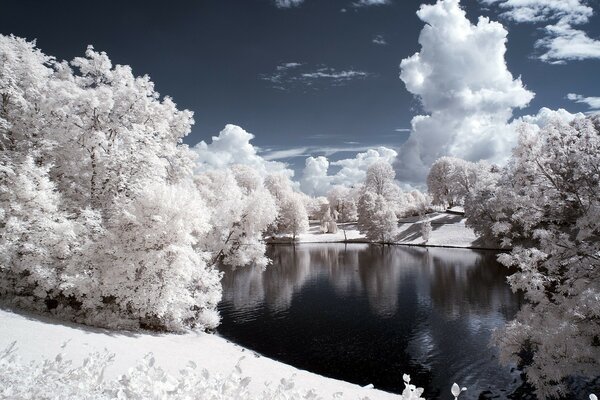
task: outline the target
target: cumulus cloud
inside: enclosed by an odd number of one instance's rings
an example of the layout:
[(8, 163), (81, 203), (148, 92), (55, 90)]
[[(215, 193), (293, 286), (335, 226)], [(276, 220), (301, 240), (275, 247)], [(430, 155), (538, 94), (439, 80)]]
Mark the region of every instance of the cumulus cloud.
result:
[[(325, 194), (335, 185), (344, 185), (349, 187), (357, 185), (364, 181), (368, 167), (374, 163), (382, 160), (392, 164), (395, 160), (398, 154), (395, 150), (381, 146), (374, 149), (370, 149), (365, 152), (358, 153), (354, 158), (349, 158), (331, 162), (324, 156), (312, 157), (307, 158), (300, 182), (301, 190), (307, 194), (316, 196)], [(341, 167), (337, 173), (329, 175), (329, 166), (334, 166)]]
[(279, 8), (289, 8), (296, 7), (303, 3), (304, 0), (275, 0), (275, 6)]
[(211, 144), (202, 141), (191, 149), (197, 154), (197, 171), (200, 172), (208, 170), (225, 168), (231, 165), (238, 164), (248, 165), (256, 169), (260, 175), (265, 176), (271, 173), (280, 172), (284, 173), (290, 177), (294, 175), (293, 171), (287, 168), (286, 164), (279, 162), (266, 160), (258, 154), (258, 149), (250, 142), (255, 136), (237, 125), (228, 124), (217, 136), (213, 136)]
[(383, 35), (377, 35), (372, 39), (372, 43), (379, 45), (387, 45), (387, 41), (385, 39)]
[[(303, 146), (288, 148), (275, 149), (273, 148), (260, 151), (260, 156), (267, 160), (281, 160), (304, 156), (317, 155), (328, 157), (332, 156), (338, 153), (349, 153), (364, 152), (375, 147), (373, 144), (369, 145), (362, 144), (358, 142), (349, 141), (337, 146), (325, 145), (319, 145)], [(313, 135), (313, 137), (307, 137), (309, 138), (320, 137), (320, 135)]]
[(586, 104), (592, 113), (600, 112), (600, 97), (586, 97), (579, 94), (569, 93), (567, 96), (568, 99), (575, 102), (580, 103)]
[(313, 67), (296, 62), (280, 63), (272, 73), (259, 75), (260, 79), (270, 82), (273, 88), (281, 90), (289, 90), (295, 88), (310, 88), (317, 89), (329, 86), (341, 86), (345, 85), (351, 81), (364, 79), (372, 75), (368, 72), (357, 70), (352, 68), (346, 69), (338, 69), (323, 65)]
[(501, 15), (508, 19), (520, 23), (544, 24), (542, 29), (543, 35), (536, 43), (535, 47), (542, 50), (538, 57), (543, 61), (551, 63), (563, 63), (567, 60), (600, 59), (600, 40), (589, 37), (583, 30), (575, 28), (575, 26), (588, 23), (593, 14), (593, 9), (585, 4), (584, 0), (480, 0), (485, 4), (496, 4), (502, 11)]
[(535, 94), (526, 89), (519, 78), (514, 78), (508, 69), (504, 58), (507, 32), (502, 25), (481, 16), (476, 25), (470, 22), (456, 0), (441, 0), (433, 5), (422, 5), (417, 14), (425, 24), (419, 36), (420, 51), (402, 61), (400, 77), (404, 82), (408, 91), (417, 97), (427, 115), (417, 115), (411, 120), (412, 130), (408, 140), (401, 148), (397, 170), (399, 179), (417, 183), (424, 181), (429, 167), (439, 156), (450, 155), (470, 160), (486, 159), (499, 163), (508, 156), (516, 140), (516, 133), (508, 123), (512, 116), (512, 109), (526, 107)]
[(528, 115), (518, 118), (511, 124), (515, 127), (522, 123), (525, 123), (536, 126), (539, 128), (543, 128), (551, 122), (556, 121), (560, 121), (568, 123), (572, 121), (576, 118), (584, 117), (584, 114), (580, 113), (576, 113), (574, 114), (564, 109), (552, 110), (548, 108), (544, 107), (539, 110), (537, 114), (533, 115)]

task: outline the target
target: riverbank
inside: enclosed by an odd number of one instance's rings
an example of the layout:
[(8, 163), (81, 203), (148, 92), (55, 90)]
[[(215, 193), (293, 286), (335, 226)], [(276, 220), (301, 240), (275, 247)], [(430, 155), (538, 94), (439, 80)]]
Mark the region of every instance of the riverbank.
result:
[[(451, 210), (447, 212), (436, 212), (427, 214), (424, 220), (417, 216), (403, 218), (399, 220), (397, 241), (393, 244), (402, 245), (478, 249), (490, 249), (499, 250), (498, 246), (492, 243), (487, 243), (477, 236), (474, 231), (465, 225), (466, 219), (462, 213)], [(369, 243), (365, 236), (359, 232), (356, 223), (338, 223), (338, 233), (320, 233), (318, 221), (311, 221), (308, 232), (298, 235), (294, 243)], [(429, 240), (425, 241), (421, 233), (421, 224), (425, 221), (430, 221), (432, 229)], [(292, 238), (287, 236), (269, 238), (267, 242), (273, 244), (283, 243), (288, 244), (292, 242)]]
[[(357, 399), (367, 397), (371, 399), (399, 399), (398, 395), (360, 386), (310, 373), (262, 356), (232, 343), (217, 335), (204, 333), (168, 334), (158, 334), (147, 332), (118, 332), (55, 320), (49, 317), (0, 309), (0, 353), (16, 341), (16, 354), (23, 364), (31, 362), (41, 362), (45, 359), (52, 360), (61, 352), (64, 359), (72, 360), (74, 365), (80, 365), (90, 353), (108, 351), (115, 354), (114, 361), (104, 370), (104, 380), (114, 380), (131, 369), (149, 353), (153, 353), (156, 365), (175, 377), (190, 361), (194, 362), (199, 370), (206, 369), (211, 376), (229, 376), (241, 358), (241, 377), (250, 378), (248, 390), (253, 397), (259, 397), (268, 383), (272, 388), (293, 376), (293, 390), (303, 393), (313, 390), (320, 397), (327, 399), (341, 392), (344, 398)], [(2, 378), (3, 369), (0, 369), (0, 396), (9, 377)], [(65, 398), (57, 392), (55, 398)], [(57, 382), (57, 389), (64, 383)]]

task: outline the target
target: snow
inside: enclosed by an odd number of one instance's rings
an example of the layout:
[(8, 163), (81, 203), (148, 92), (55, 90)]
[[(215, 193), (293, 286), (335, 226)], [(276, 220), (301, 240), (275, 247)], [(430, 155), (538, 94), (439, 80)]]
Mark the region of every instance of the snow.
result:
[[(24, 362), (40, 361), (44, 358), (53, 359), (57, 354), (62, 353), (76, 364), (80, 364), (86, 356), (93, 352), (101, 352), (105, 349), (115, 354), (114, 362), (107, 367), (104, 375), (106, 380), (113, 379), (133, 368), (147, 353), (153, 352), (157, 364), (170, 374), (176, 374), (190, 361), (195, 362), (199, 368), (205, 368), (212, 374), (227, 375), (234, 369), (240, 358), (245, 357), (240, 365), (244, 375), (251, 378), (249, 389), (250, 393), (260, 394), (267, 382), (278, 384), (283, 379), (287, 379), (294, 375), (295, 388), (301, 391), (315, 389), (321, 398), (331, 398), (335, 393), (343, 392), (344, 398), (357, 399), (367, 397), (371, 399), (399, 399), (397, 395), (373, 389), (364, 388), (360, 386), (310, 373), (259, 355), (250, 350), (238, 346), (214, 334), (202, 333), (172, 334), (157, 334), (145, 332), (120, 332), (101, 329), (54, 320), (48, 317), (0, 309), (0, 352), (16, 340), (17, 354)], [(67, 341), (66, 347), (60, 348)]]
[[(465, 225), (466, 217), (455, 212), (436, 212), (427, 214), (425, 218), (417, 216), (403, 218), (399, 220), (397, 245), (413, 245), (437, 247), (447, 247), (485, 249), (498, 247), (480, 240), (473, 230)], [(368, 243), (367, 237), (359, 232), (355, 223), (338, 223), (338, 232), (334, 234), (330, 233), (319, 233), (319, 223), (312, 220), (308, 232), (298, 235), (296, 243), (323, 243), (344, 242), (344, 228), (346, 232), (346, 241)], [(432, 226), (430, 238), (426, 244), (422, 237), (420, 222), (430, 221)], [(270, 243), (290, 243), (290, 238), (280, 236), (269, 240)]]

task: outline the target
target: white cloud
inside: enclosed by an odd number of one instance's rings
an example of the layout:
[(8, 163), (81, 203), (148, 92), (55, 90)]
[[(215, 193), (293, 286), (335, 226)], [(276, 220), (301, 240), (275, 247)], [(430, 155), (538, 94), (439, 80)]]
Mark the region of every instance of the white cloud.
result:
[(386, 5), (390, 4), (390, 0), (359, 0), (352, 3), (353, 8), (354, 7), (362, 7), (377, 6)]
[(511, 124), (516, 127), (519, 123), (527, 123), (542, 128), (549, 124), (551, 122), (556, 120), (569, 123), (574, 119), (578, 117), (584, 117), (584, 114), (580, 113), (573, 114), (569, 112), (564, 109), (552, 110), (544, 107), (539, 110), (537, 114), (533, 115), (528, 115), (518, 118)]
[(508, 122), (511, 118), (513, 109), (525, 107), (535, 95), (526, 89), (519, 78), (514, 79), (508, 69), (504, 58), (507, 32), (502, 25), (481, 16), (475, 26), (470, 22), (456, 0), (442, 0), (433, 5), (422, 5), (417, 14), (425, 24), (419, 38), (421, 51), (402, 61), (400, 77), (409, 91), (419, 98), (424, 110), (428, 115), (416, 115), (411, 122), (412, 131), (408, 140), (401, 148), (398, 167), (398, 178), (414, 182), (423, 182), (431, 162), (441, 156), (451, 155), (471, 160), (485, 159), (500, 162), (508, 156), (516, 140), (516, 134)]
[(282, 160), (296, 157), (321, 155), (327, 157), (340, 153), (364, 152), (370, 149), (377, 148), (386, 146), (373, 147), (377, 145), (367, 145), (351, 141), (349, 142), (343, 142), (343, 145), (337, 146), (329, 146), (325, 145), (313, 146), (302, 146), (290, 148), (278, 149), (266, 149), (259, 152), (260, 156), (267, 160)]
[(379, 45), (387, 45), (387, 41), (385, 39), (383, 35), (377, 35), (372, 39), (372, 43)]
[(586, 97), (579, 94), (569, 93), (567, 96), (568, 99), (575, 102), (580, 103), (586, 104), (592, 112), (599, 111), (600, 111), (600, 97)]
[(260, 154), (264, 159), (269, 161), (273, 160), (286, 159), (302, 156), (306, 156), (310, 154), (309, 147), (297, 147), (293, 148), (278, 150), (270, 150)]
[(278, 71), (285, 71), (285, 70), (294, 68), (299, 67), (303, 64), (295, 62), (294, 62), (286, 62), (288, 63), (283, 63), (277, 66), (276, 69)]
[(316, 67), (312, 67), (296, 62), (278, 64), (273, 73), (260, 75), (260, 79), (273, 83), (273, 88), (284, 90), (289, 90), (296, 87), (317, 89), (328, 86), (342, 86), (352, 81), (365, 79), (373, 74), (355, 69), (338, 69), (322, 65)]
[[(391, 164), (396, 160), (397, 152), (386, 147), (381, 146), (375, 149), (369, 149), (365, 152), (359, 153), (353, 158), (344, 159), (336, 161), (330, 163), (328, 159), (324, 156), (312, 157), (307, 158), (300, 182), (301, 187), (304, 192), (310, 195), (323, 195), (327, 193), (332, 186), (337, 185), (353, 186), (362, 183), (366, 176), (366, 172), (369, 166), (378, 161), (383, 160)], [(338, 172), (332, 175), (328, 174), (330, 166), (337, 166), (342, 168)]]
[(563, 63), (568, 60), (600, 59), (600, 40), (591, 38), (582, 30), (573, 27), (588, 23), (593, 14), (593, 9), (582, 0), (480, 0), (485, 4), (497, 4), (503, 11), (501, 15), (518, 23), (541, 23), (545, 24), (542, 30), (545, 34), (536, 43), (536, 48), (542, 49), (542, 53), (538, 56), (540, 60), (551, 63)]
[(250, 143), (255, 136), (237, 125), (228, 124), (217, 136), (213, 136), (211, 144), (202, 141), (191, 149), (197, 153), (197, 171), (200, 172), (213, 169), (225, 168), (234, 164), (242, 164), (254, 167), (260, 175), (265, 176), (271, 173), (282, 172), (291, 177), (294, 173), (284, 163), (267, 160), (258, 154), (258, 149)]
[(363, 71), (349, 70), (336, 71), (335, 69), (331, 68), (322, 68), (314, 72), (306, 73), (302, 73), (300, 76), (306, 80), (321, 79), (330, 79), (333, 81), (345, 81), (354, 79), (367, 77), (369, 74)]
[(279, 8), (289, 8), (296, 7), (303, 3), (304, 0), (275, 0), (275, 6)]

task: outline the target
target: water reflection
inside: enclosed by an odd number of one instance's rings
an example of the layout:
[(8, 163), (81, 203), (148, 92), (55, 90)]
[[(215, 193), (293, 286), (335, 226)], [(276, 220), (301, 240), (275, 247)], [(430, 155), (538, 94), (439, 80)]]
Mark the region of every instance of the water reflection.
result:
[(495, 262), (495, 254), (458, 249), (432, 249), (404, 247), (384, 247), (359, 244), (308, 244), (299, 246), (272, 246), (269, 251), (274, 264), (266, 269), (252, 267), (226, 271), (223, 279), (224, 297), (220, 307), (223, 319), (219, 332), (224, 336), (267, 355), (322, 374), (363, 384), (372, 383), (383, 389), (401, 391), (401, 372), (411, 373), (419, 385), (426, 387), (428, 396), (438, 396), (437, 388), (447, 389), (455, 380), (469, 387), (469, 394), (460, 398), (476, 398), (484, 391), (503, 397), (502, 389), (514, 388), (520, 380), (496, 362), (496, 351), (488, 346), (491, 331), (511, 318), (520, 307), (521, 299), (511, 292), (505, 281), (507, 271)]

